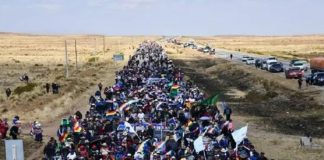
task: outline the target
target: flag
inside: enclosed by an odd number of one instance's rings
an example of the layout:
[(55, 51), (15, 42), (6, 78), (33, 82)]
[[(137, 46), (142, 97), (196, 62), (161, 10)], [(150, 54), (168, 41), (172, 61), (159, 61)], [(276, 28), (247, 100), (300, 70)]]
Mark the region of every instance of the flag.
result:
[(107, 113), (106, 111), (106, 116), (112, 116), (117, 114), (117, 112), (115, 111), (108, 111)]
[(134, 103), (136, 103), (140, 101), (139, 99), (135, 100), (131, 100), (121, 105), (118, 109), (118, 111), (122, 112), (123, 111), (130, 105)]
[(148, 150), (148, 145), (149, 139), (146, 140), (140, 144), (138, 148), (137, 149), (136, 154), (135, 152), (134, 158), (138, 158), (136, 157), (141, 158), (145, 156), (143, 155), (147, 153), (149, 149)]
[(161, 141), (163, 142), (158, 143), (154, 151), (154, 152), (159, 153), (157, 152), (164, 153), (166, 149), (166, 141)]
[(82, 128), (77, 120), (74, 124), (73, 128), (73, 132), (76, 133), (77, 133), (81, 132)]
[(131, 126), (131, 124), (125, 121), (124, 124), (126, 128), (130, 128), (128, 130), (128, 132), (137, 134), (133, 126)]
[(216, 138), (217, 141), (220, 142), (220, 140), (225, 136), (222, 134), (217, 137)]
[(177, 141), (182, 138), (181, 137), (179, 134), (175, 133), (173, 136), (174, 140)]
[(245, 126), (239, 129), (234, 131), (232, 134), (232, 136), (237, 145), (239, 145), (244, 139), (245, 138), (247, 137), (247, 133), (248, 125)]
[(194, 148), (197, 154), (198, 152), (199, 154), (199, 152), (204, 150), (205, 148), (203, 141), (203, 136), (199, 136), (194, 142)]
[(168, 120), (168, 124), (176, 125), (177, 123), (176, 117), (175, 119), (174, 117)]
[(202, 101), (200, 104), (204, 105), (213, 106), (217, 103), (219, 97), (217, 93), (216, 95), (210, 97)]
[(60, 142), (64, 142), (68, 135), (68, 134), (69, 133), (65, 132), (61, 135), (59, 135), (59, 140)]
[(170, 96), (173, 97), (174, 97), (178, 95), (179, 90), (180, 86), (178, 85), (174, 85), (171, 87)]

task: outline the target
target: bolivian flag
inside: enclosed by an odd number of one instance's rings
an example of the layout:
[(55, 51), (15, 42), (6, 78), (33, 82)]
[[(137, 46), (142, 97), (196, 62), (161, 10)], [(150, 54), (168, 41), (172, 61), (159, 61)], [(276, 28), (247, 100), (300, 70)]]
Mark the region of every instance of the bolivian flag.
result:
[(107, 111), (106, 114), (106, 116), (112, 116), (117, 114), (117, 112), (115, 111)]
[(174, 85), (171, 87), (170, 96), (173, 97), (174, 97), (178, 95), (179, 90), (180, 86), (178, 85)]
[(77, 120), (74, 124), (73, 128), (73, 132), (76, 133), (80, 133), (82, 129), (82, 128)]
[(59, 141), (61, 142), (64, 142), (68, 135), (67, 131), (66, 133), (65, 131), (62, 136), (61, 134), (59, 137)]
[(127, 109), (128, 106), (134, 103), (136, 103), (140, 101), (139, 99), (134, 99), (136, 100), (131, 100), (121, 105), (118, 109), (119, 112), (121, 112)]

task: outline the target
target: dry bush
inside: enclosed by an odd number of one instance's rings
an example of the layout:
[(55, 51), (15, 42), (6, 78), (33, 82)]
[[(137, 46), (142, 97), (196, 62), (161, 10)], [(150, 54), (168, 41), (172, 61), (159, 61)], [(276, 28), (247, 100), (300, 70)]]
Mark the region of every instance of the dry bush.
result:
[(88, 59), (88, 63), (93, 63), (99, 60), (99, 57), (92, 57)]
[(13, 93), (19, 95), (25, 92), (30, 92), (34, 90), (34, 88), (38, 85), (35, 83), (29, 83), (24, 86), (18, 86), (18, 87), (14, 89)]

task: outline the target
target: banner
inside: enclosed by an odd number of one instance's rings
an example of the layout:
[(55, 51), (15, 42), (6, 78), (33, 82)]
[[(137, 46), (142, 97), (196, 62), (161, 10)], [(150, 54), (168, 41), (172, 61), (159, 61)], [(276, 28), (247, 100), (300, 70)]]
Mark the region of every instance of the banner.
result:
[(205, 148), (203, 141), (203, 136), (199, 136), (194, 142), (194, 148), (197, 154), (198, 152), (199, 154), (199, 152), (204, 150)]
[(233, 138), (236, 143), (236, 145), (239, 145), (244, 139), (245, 138), (247, 137), (247, 133), (248, 125), (246, 126), (234, 131), (232, 134)]
[[(23, 141), (21, 140), (5, 140), (5, 150), (6, 160), (24, 160), (24, 156)], [(3, 158), (5, 157), (0, 157)]]

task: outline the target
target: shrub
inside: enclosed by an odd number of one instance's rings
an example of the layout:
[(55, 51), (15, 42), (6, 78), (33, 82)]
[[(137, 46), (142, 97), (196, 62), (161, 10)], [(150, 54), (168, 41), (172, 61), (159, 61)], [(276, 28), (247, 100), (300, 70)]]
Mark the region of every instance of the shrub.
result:
[(21, 94), (25, 92), (29, 92), (34, 90), (34, 88), (38, 85), (34, 83), (28, 83), (28, 84), (24, 86), (20, 86), (14, 89), (14, 94), (20, 95)]
[(92, 57), (88, 59), (88, 62), (91, 63), (97, 61), (98, 61), (99, 57)]
[(2, 110), (2, 113), (5, 113), (9, 110), (5, 108), (5, 109)]
[(59, 80), (65, 77), (62, 75), (59, 76), (58, 75), (55, 79), (55, 80)]
[(269, 91), (266, 93), (266, 97), (269, 98), (274, 98), (278, 96), (278, 93), (274, 91)]

